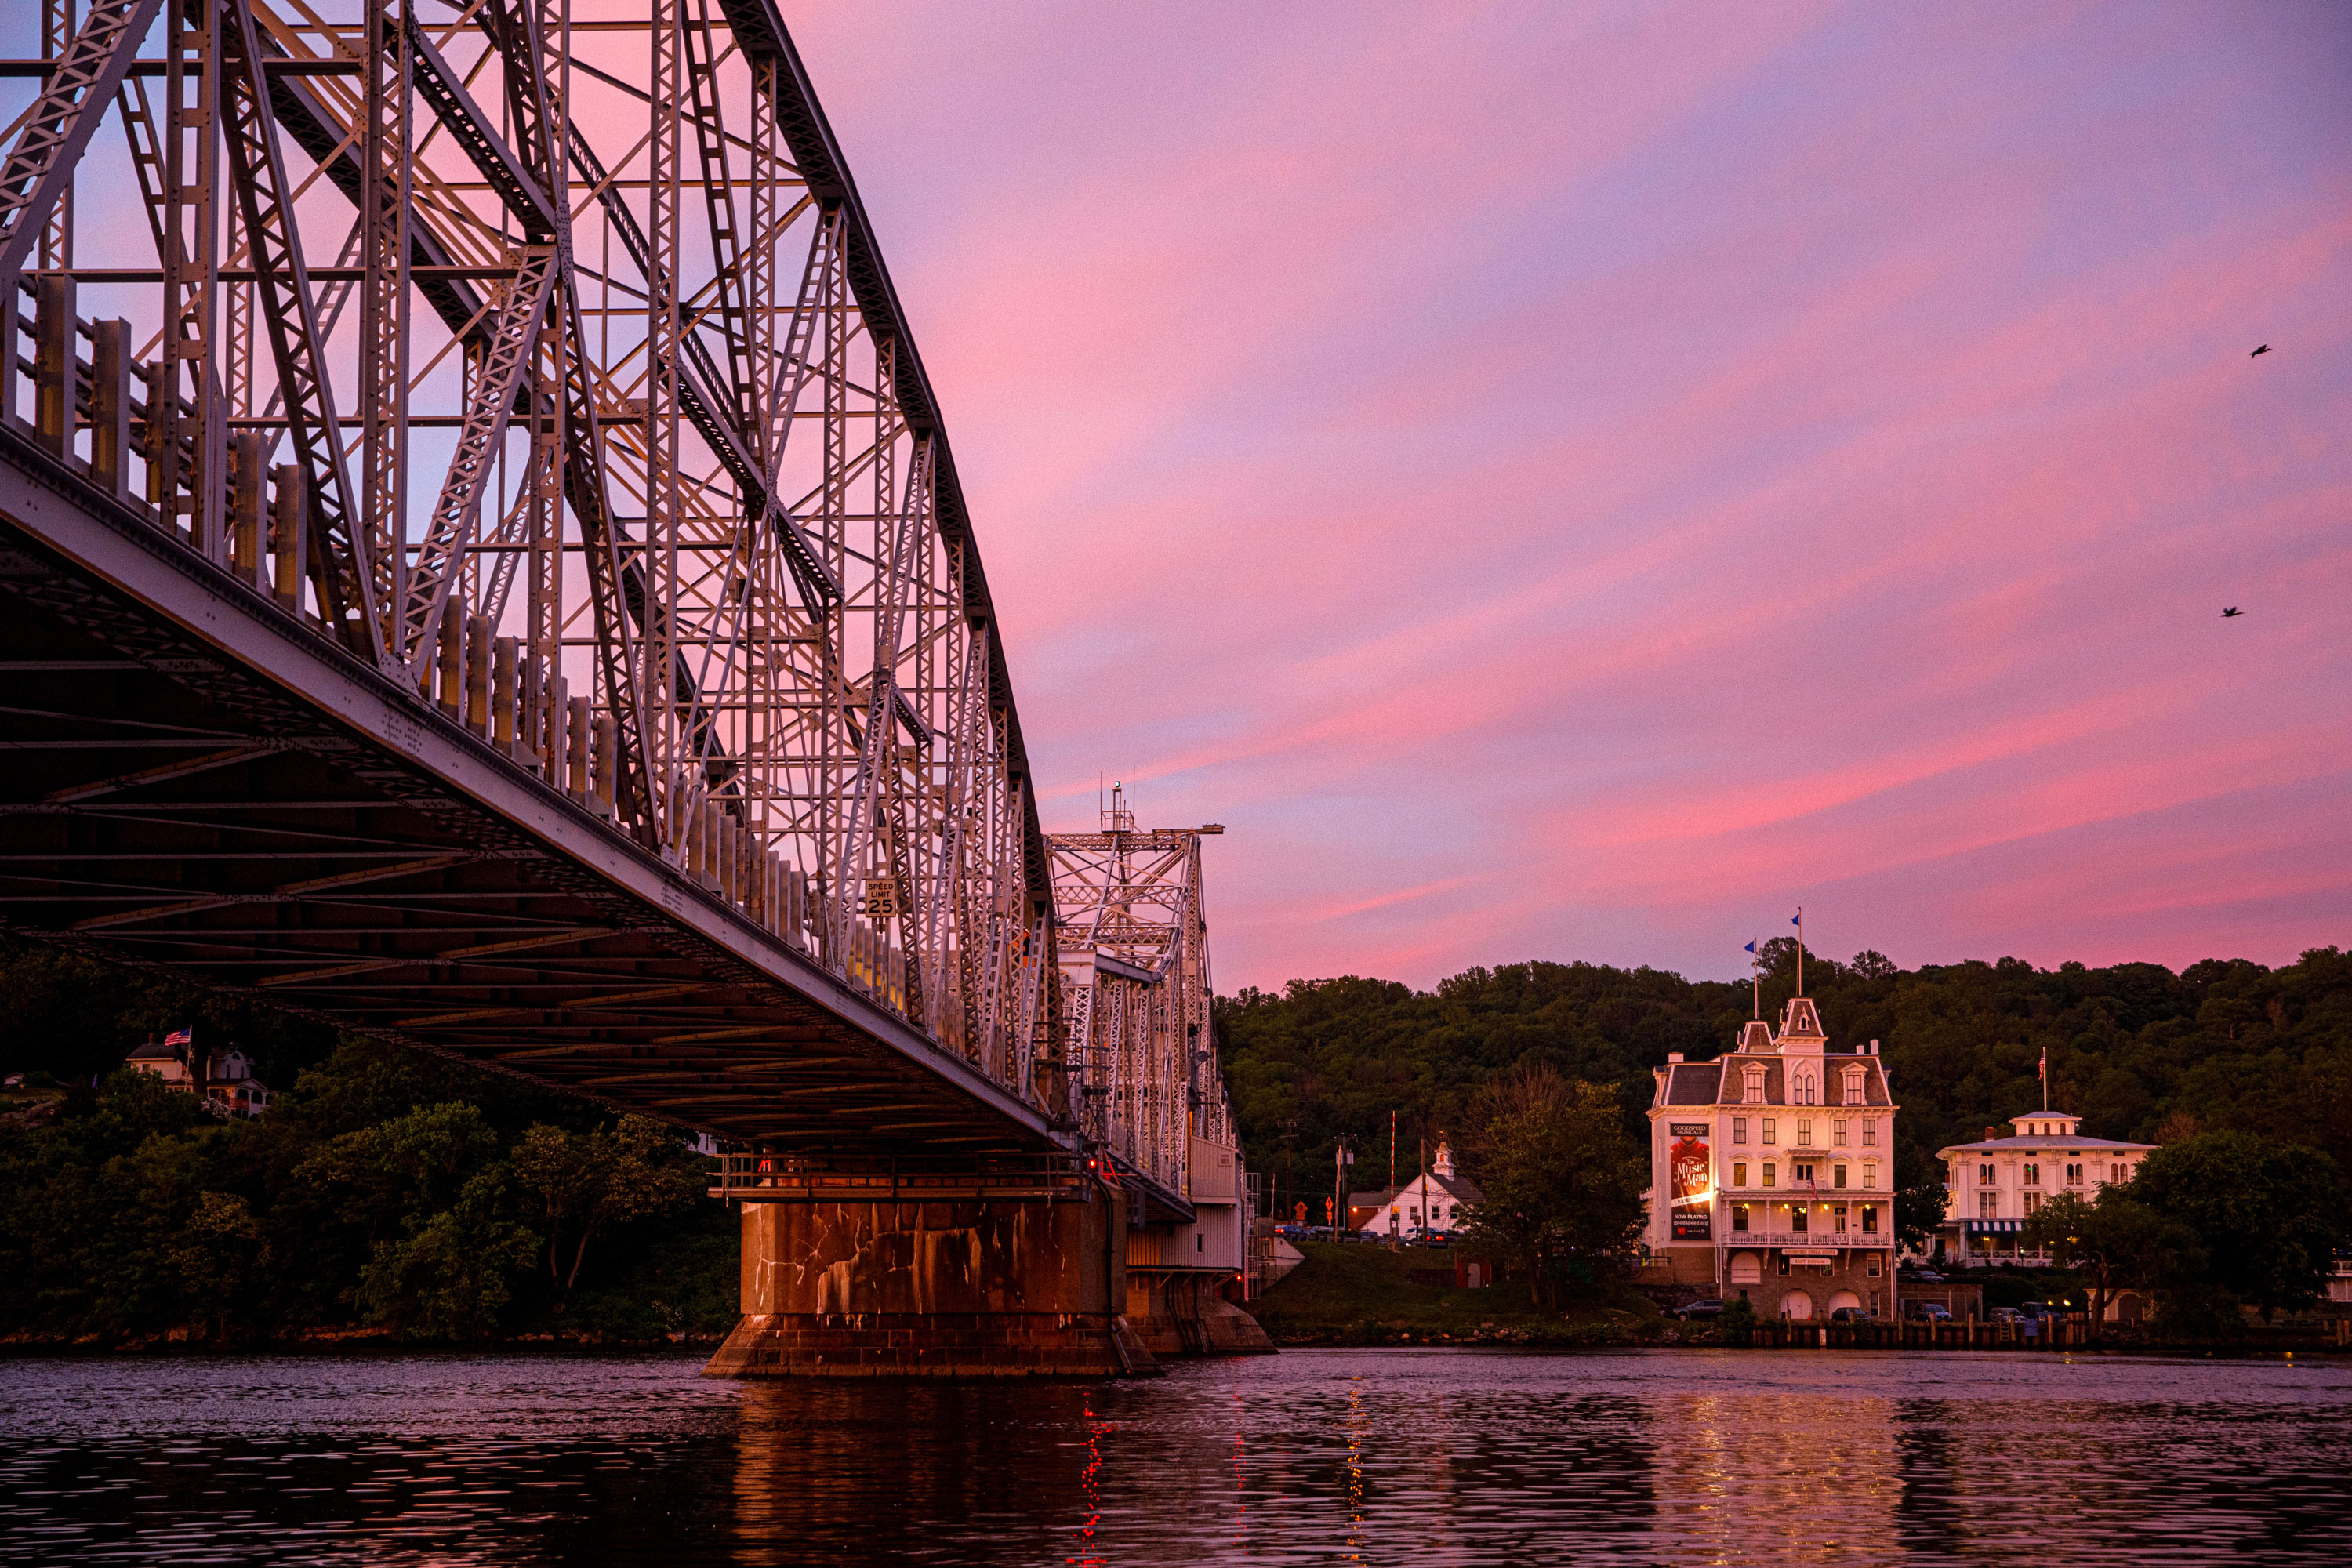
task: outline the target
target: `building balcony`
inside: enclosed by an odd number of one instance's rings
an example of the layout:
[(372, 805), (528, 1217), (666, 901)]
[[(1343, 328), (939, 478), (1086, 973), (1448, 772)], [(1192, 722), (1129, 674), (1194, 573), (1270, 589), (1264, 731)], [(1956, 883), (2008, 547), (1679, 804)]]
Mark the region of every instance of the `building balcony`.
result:
[(1724, 1237), (1725, 1246), (1792, 1250), (1868, 1249), (1892, 1249), (1895, 1244), (1892, 1233), (1863, 1233), (1850, 1230), (1843, 1233), (1826, 1231), (1798, 1232), (1752, 1230), (1745, 1232), (1727, 1232)]

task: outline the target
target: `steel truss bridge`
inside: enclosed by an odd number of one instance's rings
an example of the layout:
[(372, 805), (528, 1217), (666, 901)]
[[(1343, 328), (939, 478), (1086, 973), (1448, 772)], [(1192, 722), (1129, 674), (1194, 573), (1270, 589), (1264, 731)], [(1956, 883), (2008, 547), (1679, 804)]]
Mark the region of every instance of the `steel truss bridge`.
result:
[(1210, 1021), (1198, 831), (1042, 834), (1005, 649), (940, 414), (856, 192), (772, 0), (47, 0), (40, 55), (0, 62), (28, 102), (0, 136), (0, 922), (71, 949), (261, 996), (285, 1009), (698, 1128), (802, 1183), (1045, 1183), (1107, 1147), (1139, 1194), (1185, 1218), (1190, 1135), (1232, 1142)]

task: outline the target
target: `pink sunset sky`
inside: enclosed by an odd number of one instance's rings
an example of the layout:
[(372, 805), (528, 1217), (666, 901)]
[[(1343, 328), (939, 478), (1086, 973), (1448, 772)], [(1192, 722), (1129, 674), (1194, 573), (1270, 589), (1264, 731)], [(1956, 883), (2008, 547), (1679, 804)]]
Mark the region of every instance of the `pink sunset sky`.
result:
[(1587, 959), (1726, 978), (1802, 903), (1811, 943), (1839, 958), (1874, 946), (1906, 965), (1977, 958), (2281, 962), (2352, 931), (2352, 13), (2342, 5), (937, 5), (790, 6), (797, 41), (850, 160), (943, 405), (1002, 616), (1048, 828), (1090, 826), (1098, 773), (1139, 780), (1150, 822), (1228, 824), (1207, 855), (1220, 989), (1354, 972), (1426, 984), (1473, 963)]

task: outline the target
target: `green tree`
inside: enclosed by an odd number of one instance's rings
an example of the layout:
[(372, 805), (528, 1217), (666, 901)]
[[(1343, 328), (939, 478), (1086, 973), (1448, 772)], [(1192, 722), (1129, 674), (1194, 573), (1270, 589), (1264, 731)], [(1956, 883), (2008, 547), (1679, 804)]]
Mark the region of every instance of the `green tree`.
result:
[(1503, 1260), (1528, 1272), (1533, 1303), (1542, 1308), (1550, 1293), (1548, 1260), (1567, 1253), (1595, 1260), (1621, 1254), (1638, 1236), (1646, 1162), (1624, 1128), (1616, 1096), (1606, 1087), (1567, 1079), (1545, 1066), (1524, 1066), (1496, 1079), (1480, 1096), (1465, 1146), (1483, 1194), (1465, 1228), (1465, 1247), (1479, 1256)]
[(2072, 1193), (2056, 1195), (2029, 1217), (2021, 1236), (2025, 1246), (2047, 1249), (2058, 1263), (2077, 1272), (2090, 1290), (2089, 1332), (2094, 1339), (2101, 1338), (2107, 1305), (2121, 1289), (2137, 1289), (2167, 1302), (2195, 1288), (2204, 1279), (2209, 1257), (2193, 1229), (2137, 1200), (2126, 1186), (2106, 1186), (2090, 1203)]
[(2134, 1198), (2191, 1229), (2209, 1255), (2211, 1282), (2257, 1308), (2267, 1323), (2277, 1310), (2305, 1308), (2323, 1298), (2335, 1257), (2352, 1230), (2352, 1200), (2336, 1161), (2314, 1148), (2273, 1142), (2242, 1131), (2201, 1132), (2158, 1149), (2144, 1161), (2130, 1188)]
[(501, 1314), (513, 1300), (510, 1275), (531, 1268), (539, 1239), (509, 1213), (506, 1168), (494, 1164), (468, 1177), (450, 1207), (412, 1216), (402, 1237), (378, 1242), (359, 1283), (358, 1299), (369, 1320), (403, 1334), (438, 1340), (479, 1341), (497, 1333)]
[(168, 1250), (178, 1280), (185, 1313), (195, 1321), (209, 1324), (215, 1339), (225, 1339), (251, 1318), (256, 1288), (272, 1266), (269, 1247), (244, 1196), (207, 1190), (199, 1195), (194, 1210)]
[[(628, 1114), (614, 1126), (579, 1135), (543, 1123), (528, 1128), (509, 1157), (519, 1184), (540, 1201), (545, 1218), (550, 1280), (568, 1293), (576, 1282), (591, 1240), (611, 1225), (666, 1213), (693, 1200), (706, 1185), (699, 1170), (688, 1167), (674, 1130), (650, 1118)], [(566, 1237), (572, 1242), (567, 1269), (563, 1255)]]
[(1716, 1322), (1721, 1342), (1727, 1345), (1744, 1346), (1750, 1342), (1758, 1318), (1752, 1303), (1745, 1295), (1735, 1297), (1726, 1303)]

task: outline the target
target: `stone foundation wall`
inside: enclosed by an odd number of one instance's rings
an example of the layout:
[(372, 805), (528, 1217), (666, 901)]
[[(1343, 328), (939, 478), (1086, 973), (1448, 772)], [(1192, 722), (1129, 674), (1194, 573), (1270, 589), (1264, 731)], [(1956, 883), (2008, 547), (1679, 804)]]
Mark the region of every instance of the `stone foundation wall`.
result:
[(1222, 1276), (1206, 1271), (1129, 1270), (1126, 1207), (1097, 1194), (1094, 1201), (743, 1205), (740, 1290), (744, 1319), (707, 1366), (705, 1375), (732, 1377), (1111, 1377), (1157, 1374), (1160, 1357), (1274, 1349), (1253, 1319), (1217, 1296)]

